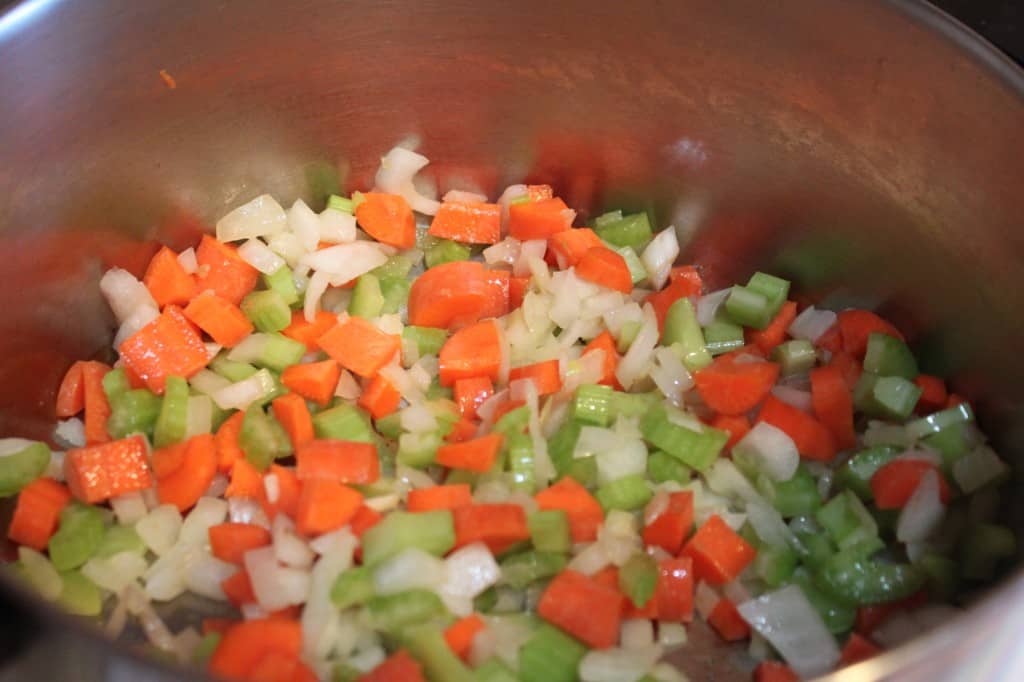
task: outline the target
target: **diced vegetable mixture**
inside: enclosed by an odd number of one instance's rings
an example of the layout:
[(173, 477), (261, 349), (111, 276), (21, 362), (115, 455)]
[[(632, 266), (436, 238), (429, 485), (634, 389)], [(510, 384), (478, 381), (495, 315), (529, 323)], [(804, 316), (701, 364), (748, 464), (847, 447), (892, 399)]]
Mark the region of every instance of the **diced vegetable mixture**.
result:
[[(609, 212), (577, 228), (576, 214), (545, 185), (511, 185), (496, 204), (469, 192), (449, 192), (440, 203), (415, 192), (411, 178), (428, 160), (400, 147), (385, 156), (374, 191), (331, 197), (320, 214), (299, 200), (286, 210), (267, 194), (229, 212), (193, 249), (156, 252), (141, 281), (122, 269), (109, 270), (99, 283), (119, 323), (114, 364), (83, 360), (70, 366), (56, 395), (56, 452), (43, 442), (0, 440), (0, 490), (18, 498), (7, 536), (19, 546), (15, 570), (47, 599), (100, 622), (114, 637), (136, 619), (153, 647), (223, 678), (264, 681), (675, 681), (685, 677), (663, 659), (686, 645), (689, 625), (698, 617), (728, 642), (748, 641), (758, 681), (793, 680), (861, 660), (954, 613), (958, 593), (989, 580), (1015, 552), (1014, 534), (994, 521), (1008, 468), (984, 441), (969, 403), (921, 370), (900, 331), (870, 310), (819, 310), (792, 300), (789, 281), (761, 272), (730, 288), (706, 292), (698, 265), (675, 265), (681, 251), (672, 225), (658, 231), (646, 213)], [(161, 605), (187, 592), (234, 605), (233, 615), (171, 632), (160, 615)]]

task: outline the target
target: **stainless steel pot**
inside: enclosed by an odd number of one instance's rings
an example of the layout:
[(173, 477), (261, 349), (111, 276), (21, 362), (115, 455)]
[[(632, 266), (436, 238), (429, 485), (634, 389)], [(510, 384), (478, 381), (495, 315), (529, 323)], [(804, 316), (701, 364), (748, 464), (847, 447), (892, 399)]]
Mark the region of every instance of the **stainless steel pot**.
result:
[[(793, 277), (810, 298), (879, 303), (915, 341), (931, 370), (954, 377), (955, 388), (974, 399), (1002, 454), (1022, 464), (1024, 309), (1024, 74), (987, 44), (924, 2), (682, 0), (623, 3), (564, 2), (320, 1), (27, 0), (0, 17), (0, 246), (4, 259), (4, 285), (0, 292), (0, 434), (48, 434), (55, 388), (70, 359), (107, 353), (113, 324), (96, 288), (97, 275), (110, 263), (140, 267), (157, 239), (182, 247), (226, 209), (264, 191), (321, 202), (327, 189), (367, 186), (379, 155), (407, 134), (419, 135), (440, 188), (476, 186), (492, 194), (506, 182), (527, 178), (554, 183), (570, 203), (592, 212), (607, 206), (644, 206), (688, 240), (687, 258), (703, 264), (713, 286), (764, 268)], [(1024, 575), (1016, 574), (960, 618), (890, 654), (844, 672), (836, 679), (995, 679), (980, 667), (993, 663), (1011, 679), (1024, 678), (1005, 643), (1023, 633)], [(174, 672), (145, 661), (54, 612), (3, 579), (4, 615), (0, 645), (11, 674), (23, 679), (172, 679)], [(742, 676), (730, 658), (692, 646), (682, 663), (694, 680)], [(173, 90), (159, 75), (162, 68), (175, 79)]]

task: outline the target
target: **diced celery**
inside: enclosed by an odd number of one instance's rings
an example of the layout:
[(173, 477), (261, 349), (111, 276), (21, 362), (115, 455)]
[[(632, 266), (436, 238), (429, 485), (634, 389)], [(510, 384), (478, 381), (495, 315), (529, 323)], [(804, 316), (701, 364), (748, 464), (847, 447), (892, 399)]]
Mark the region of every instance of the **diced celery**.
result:
[(632, 555), (619, 568), (618, 582), (620, 590), (633, 604), (637, 608), (641, 608), (653, 597), (659, 576), (659, 569), (656, 561), (646, 553), (638, 552)]
[(647, 461), (647, 476), (655, 483), (663, 483), (669, 481), (674, 481), (682, 484), (689, 483), (691, 476), (691, 470), (678, 459), (659, 450), (650, 454)]
[(804, 466), (800, 466), (794, 476), (789, 481), (775, 481), (763, 475), (757, 477), (757, 486), (759, 490), (778, 512), (785, 518), (789, 518), (806, 515), (813, 515), (821, 504), (821, 497), (816, 480)]
[(285, 329), (291, 323), (291, 311), (288, 304), (283, 297), (273, 290), (262, 290), (249, 293), (243, 300), (241, 304), (241, 310), (252, 323), (258, 332), (275, 332)]
[(415, 547), (438, 556), (445, 555), (455, 544), (455, 533), (452, 513), (446, 509), (426, 512), (391, 512), (381, 521), (366, 531), (362, 537), (363, 559), (364, 565), (371, 566), (391, 557), (406, 548)]
[(33, 442), (18, 451), (0, 458), (0, 497), (7, 497), (18, 493), (22, 488), (41, 476), (46, 471), (51, 459), (51, 450), (42, 442)]
[(653, 235), (648, 216), (644, 211), (626, 216), (614, 221), (607, 221), (602, 225), (596, 226), (595, 231), (602, 240), (619, 247), (631, 247), (639, 251), (651, 240)]
[(469, 246), (447, 239), (437, 239), (425, 247), (425, 264), (428, 269), (440, 265), (451, 262), (464, 261), (469, 259), (472, 252)]
[(501, 560), (501, 582), (517, 589), (522, 589), (537, 580), (553, 577), (563, 570), (568, 562), (567, 556), (562, 553), (531, 551), (525, 551), (507, 556)]
[(396, 440), (401, 436), (401, 416), (397, 411), (391, 414), (375, 420), (374, 424), (378, 432), (387, 439)]
[(822, 506), (815, 515), (816, 520), (828, 533), (841, 550), (875, 538), (878, 533), (877, 525), (859, 498), (852, 491), (844, 491)]
[(437, 355), (447, 339), (447, 331), (443, 329), (437, 329), (429, 327), (407, 326), (403, 330), (403, 339), (410, 341), (416, 344), (420, 355)]
[(873, 500), (873, 493), (870, 486), (870, 481), (874, 474), (883, 466), (894, 459), (901, 452), (898, 447), (884, 445), (870, 447), (855, 454), (846, 461), (836, 472), (835, 481), (841, 487), (852, 491), (862, 499), (869, 501)]
[(971, 449), (973, 445), (969, 424), (965, 422), (950, 425), (938, 432), (924, 437), (920, 441), (925, 446), (938, 452), (942, 455), (944, 464), (948, 467), (966, 455)]
[(592, 456), (587, 457), (575, 458), (571, 460), (566, 470), (561, 476), (569, 476), (585, 487), (591, 487), (597, 484), (597, 467), (596, 458)]
[(298, 363), (307, 352), (306, 344), (276, 333), (265, 334), (266, 343), (260, 356), (254, 361), (256, 365), (278, 372), (282, 371), (288, 367)]
[(928, 554), (919, 558), (917, 564), (926, 575), (928, 591), (934, 598), (944, 601), (949, 601), (955, 598), (958, 591), (960, 570), (958, 562), (950, 558), (935, 554)]
[(881, 415), (890, 419), (903, 420), (911, 415), (922, 393), (922, 389), (913, 382), (902, 377), (894, 376), (884, 376), (878, 378), (874, 385), (872, 393), (873, 400)]
[(327, 208), (350, 214), (354, 214), (355, 208), (355, 204), (352, 199), (346, 198), (332, 193), (328, 198), (327, 203)]
[(577, 388), (573, 406), (573, 417), (581, 422), (598, 426), (606, 426), (612, 421), (612, 397), (614, 392), (611, 387), (598, 384), (586, 384)]
[(688, 298), (682, 297), (675, 301), (667, 310), (661, 341), (663, 345), (671, 347), (678, 353), (681, 360), (690, 371), (695, 371), (707, 366), (712, 362), (711, 354), (706, 346), (704, 333), (697, 319), (695, 310)]
[(187, 413), (189, 393), (189, 387), (187, 382), (183, 377), (171, 376), (166, 378), (166, 386), (160, 413), (154, 428), (153, 445), (158, 448), (179, 442), (184, 439), (187, 426)]
[(834, 634), (839, 634), (849, 631), (852, 627), (856, 618), (856, 608), (852, 605), (825, 592), (817, 587), (809, 574), (802, 569), (795, 572), (790, 581), (800, 588), (814, 609), (818, 612), (829, 631)]
[(643, 476), (638, 474), (625, 476), (609, 482), (599, 487), (595, 494), (597, 500), (605, 511), (616, 509), (630, 511), (638, 509), (647, 504), (653, 495)]
[(788, 298), (790, 282), (786, 280), (761, 272), (755, 272), (748, 281), (747, 288), (764, 296), (768, 302), (773, 318)]
[(595, 226), (599, 228), (604, 227), (612, 223), (622, 220), (623, 216), (622, 210), (619, 209), (607, 212), (600, 215), (595, 218), (594, 221)]
[(970, 580), (991, 580), (995, 575), (997, 567), (1001, 561), (1010, 559), (1016, 555), (1016, 539), (1013, 531), (1004, 526), (985, 523), (975, 525), (968, 529), (962, 546), (961, 563), (964, 577)]
[(734, 285), (724, 305), (725, 310), (731, 320), (739, 325), (756, 329), (765, 329), (773, 318), (774, 312), (766, 296), (755, 290), (739, 285)]
[(246, 409), (238, 439), (239, 446), (245, 454), (245, 458), (259, 471), (265, 471), (276, 459), (288, 456), (292, 451), (292, 446), (288, 434), (275, 418), (265, 413), (259, 405), (252, 405)]
[(381, 314), (384, 303), (384, 299), (379, 280), (375, 275), (368, 273), (358, 278), (352, 291), (352, 295), (348, 307), (348, 314), (368, 319), (377, 317)]
[(609, 246), (623, 258), (630, 272), (631, 280), (634, 285), (638, 284), (646, 279), (648, 275), (645, 267), (640, 257), (634, 248), (628, 246), (622, 247), (616, 247), (613, 245)]
[(146, 389), (133, 389), (119, 394), (114, 398), (110, 400), (111, 414), (107, 422), (107, 430), (113, 439), (121, 439), (133, 433), (151, 434), (159, 417), (163, 403), (162, 399)]
[(690, 467), (699, 471), (707, 469), (719, 455), (729, 437), (728, 433), (696, 423), (701, 428), (699, 432), (681, 424), (674, 423), (669, 415), (670, 408), (660, 406), (647, 413), (641, 420), (641, 431), (645, 440), (652, 445), (675, 457)]
[(836, 553), (836, 549), (828, 534), (820, 531), (808, 531), (798, 530), (794, 532), (801, 545), (800, 555), (802, 563), (812, 570), (818, 570)]
[(805, 339), (795, 339), (784, 342), (775, 348), (772, 355), (773, 359), (780, 364), (782, 376), (788, 376), (806, 373), (812, 369), (815, 365), (817, 357), (816, 350), (811, 342)]
[(559, 428), (548, 442), (548, 454), (555, 468), (559, 475), (564, 474), (573, 462), (575, 446), (582, 428), (581, 424), (573, 419), (565, 419)]
[(626, 353), (642, 327), (642, 322), (635, 320), (628, 320), (623, 322), (619, 329), (618, 335), (616, 339), (616, 347), (619, 353)]
[(332, 603), (339, 609), (343, 610), (352, 606), (364, 603), (375, 595), (374, 583), (371, 570), (366, 566), (357, 566), (348, 569), (338, 575), (332, 587), (330, 595)]
[(789, 580), (798, 564), (799, 558), (796, 552), (791, 548), (787, 546), (771, 545), (765, 544), (758, 547), (754, 562), (754, 573), (770, 588), (776, 588), (781, 586)]
[(396, 634), (404, 628), (414, 624), (421, 623), (446, 614), (447, 610), (435, 592), (424, 589), (414, 589), (393, 594), (373, 596), (365, 602), (372, 626), (377, 630), (392, 634)]
[(411, 283), (407, 278), (389, 277), (385, 277), (380, 280), (380, 287), (383, 297), (383, 302), (381, 314), (394, 314), (399, 312), (407, 303), (408, 297), (411, 287)]
[(291, 269), (286, 264), (271, 274), (263, 274), (262, 277), (263, 282), (267, 289), (276, 293), (284, 301), (287, 306), (291, 306), (299, 302), (300, 298)]
[(210, 632), (203, 636), (193, 651), (192, 656), (193, 663), (204, 668), (216, 649), (220, 642), (222, 634), (218, 632)]
[(51, 562), (58, 571), (66, 571), (79, 567), (94, 556), (103, 539), (104, 529), (102, 516), (98, 508), (75, 502), (64, 508), (60, 515), (59, 529), (50, 539), (48, 547)]
[(853, 605), (864, 605), (884, 603), (908, 598), (924, 586), (926, 575), (914, 565), (874, 560), (848, 551), (836, 553), (827, 559), (815, 575), (815, 585), (831, 597)]
[(312, 417), (316, 438), (343, 440), (370, 443), (374, 442), (376, 435), (372, 427), (369, 416), (358, 407), (347, 403), (343, 403), (322, 411)]
[(912, 381), (919, 373), (916, 360), (907, 345), (899, 339), (887, 334), (875, 332), (869, 335), (863, 366), (864, 370), (880, 376), (898, 376)]
[(707, 350), (712, 357), (739, 349), (745, 344), (743, 328), (739, 325), (732, 322), (722, 317), (718, 317), (703, 329)]
[(950, 426), (974, 421), (974, 414), (969, 404), (965, 402), (916, 420), (909, 422), (906, 427), (908, 434), (915, 439), (938, 433)]
[(398, 462), (406, 466), (417, 468), (424, 468), (434, 463), (437, 450), (443, 443), (441, 435), (436, 431), (430, 432), (404, 433), (399, 437), (397, 457)]
[(258, 370), (256, 367), (248, 363), (233, 361), (228, 359), (224, 353), (220, 353), (209, 364), (209, 369), (223, 377), (234, 383), (245, 380), (255, 374)]
[(494, 607), (498, 600), (498, 592), (496, 588), (492, 586), (476, 597), (473, 602), (473, 609), (478, 612), (485, 613), (490, 612)]
[(566, 513), (561, 510), (541, 510), (530, 513), (527, 520), (533, 546), (540, 552), (568, 552), (571, 548), (570, 527)]
[(107, 558), (126, 551), (142, 555), (146, 553), (146, 545), (132, 526), (112, 525), (105, 530), (101, 541), (95, 553), (97, 558)]
[(509, 468), (512, 475), (512, 482), (515, 489), (531, 494), (535, 492), (536, 485), (535, 466), (535, 455), (532, 440), (528, 435), (521, 433), (512, 433), (506, 437), (505, 446), (508, 456)]
[(428, 400), (453, 400), (453, 391), (451, 387), (443, 386), (440, 385), (436, 377), (431, 383), (427, 390), (425, 395)]
[(628, 393), (616, 390), (612, 395), (611, 411), (614, 417), (641, 417), (649, 411), (657, 407), (663, 401), (660, 392), (635, 393)]
[(408, 279), (408, 276), (414, 264), (414, 259), (407, 253), (400, 253), (389, 257), (385, 263), (370, 272), (381, 279), (389, 278)]
[(126, 372), (123, 368), (115, 368), (106, 373), (102, 379), (102, 386), (109, 403), (119, 396), (131, 389)]
[(542, 623), (519, 651), (519, 679), (523, 682), (574, 682), (577, 678), (577, 669), (587, 649), (583, 644), (553, 625)]
[(507, 437), (516, 434), (522, 434), (524, 430), (528, 427), (530, 416), (530, 411), (528, 406), (524, 405), (507, 412), (500, 417), (495, 423), (492, 429), (494, 432), (502, 434)]
[(61, 572), (62, 588), (57, 602), (67, 611), (75, 615), (86, 616), (98, 616), (102, 610), (102, 597), (99, 589), (93, 582), (76, 570)]
[(440, 629), (430, 624), (409, 629), (401, 638), (402, 643), (409, 653), (421, 663), (428, 679), (449, 682), (475, 682), (474, 674), (449, 647)]
[(474, 669), (473, 673), (475, 677), (476, 682), (519, 682), (519, 679), (510, 667), (499, 658), (495, 656), (490, 658)]

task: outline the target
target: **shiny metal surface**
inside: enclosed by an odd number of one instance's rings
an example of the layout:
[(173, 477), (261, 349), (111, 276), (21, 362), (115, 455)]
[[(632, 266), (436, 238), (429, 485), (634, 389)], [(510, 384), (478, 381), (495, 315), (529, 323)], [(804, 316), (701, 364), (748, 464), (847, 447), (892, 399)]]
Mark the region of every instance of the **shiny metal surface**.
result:
[[(0, 434), (47, 435), (58, 378), (73, 358), (105, 355), (113, 329), (95, 285), (101, 270), (112, 262), (139, 270), (158, 240), (182, 247), (228, 208), (263, 192), (321, 202), (326, 189), (368, 186), (379, 155), (407, 134), (419, 135), (440, 189), (478, 187), (492, 194), (507, 182), (525, 178), (553, 183), (569, 203), (592, 213), (608, 205), (645, 206), (688, 239), (686, 257), (702, 264), (712, 286), (765, 267), (794, 278), (810, 299), (878, 302), (924, 352), (927, 369), (954, 377), (955, 388), (978, 401), (983, 422), (1004, 454), (1023, 465), (1024, 309), (1024, 74), (984, 43), (922, 2), (685, 0), (626, 3), (515, 3), (358, 1), (172, 0), (28, 0), (0, 17), (0, 250), (5, 256), (0, 319)], [(992, 648), (992, 631), (1021, 635), (1006, 606), (1024, 607), (1024, 575), (1017, 574), (959, 620), (889, 655), (846, 672), (837, 679), (972, 679), (973, 667), (957, 667), (957, 659), (1006, 655)], [(117, 679), (108, 667), (139, 664), (3, 583), (25, 635), (60, 628), (62, 644), (84, 679)], [(734, 658), (694, 648), (681, 663), (694, 680), (744, 678)], [(22, 678), (60, 677), (37, 642), (20, 660)], [(177, 80), (173, 90), (157, 74), (163, 68)], [(1024, 668), (1010, 668), (1008, 679), (1024, 679)]]

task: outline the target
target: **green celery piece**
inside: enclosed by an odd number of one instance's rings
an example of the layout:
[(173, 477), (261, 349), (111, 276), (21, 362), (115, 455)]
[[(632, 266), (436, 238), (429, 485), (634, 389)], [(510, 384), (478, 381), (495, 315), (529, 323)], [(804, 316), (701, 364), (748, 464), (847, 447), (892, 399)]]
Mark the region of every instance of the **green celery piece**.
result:
[(884, 333), (875, 332), (869, 335), (863, 365), (864, 370), (880, 376), (898, 376), (912, 381), (919, 373), (918, 365), (913, 354), (905, 343), (899, 339)]
[(335, 580), (330, 593), (331, 602), (339, 609), (343, 610), (356, 605), (364, 603), (375, 595), (374, 583), (371, 571), (368, 566), (356, 566), (342, 572)]
[(286, 264), (271, 274), (263, 274), (261, 277), (263, 282), (267, 289), (276, 293), (284, 301), (287, 306), (291, 306), (299, 302), (300, 297), (293, 278), (293, 272)]
[(99, 615), (102, 611), (102, 597), (99, 589), (92, 581), (76, 570), (61, 572), (62, 589), (57, 601), (65, 610), (74, 615), (93, 617)]
[(595, 231), (602, 240), (618, 247), (631, 247), (640, 252), (653, 236), (649, 219), (645, 211), (623, 217), (618, 220), (608, 221), (595, 227)]
[(369, 319), (377, 317), (381, 314), (384, 303), (384, 299), (379, 280), (375, 275), (368, 273), (358, 278), (352, 291), (352, 295), (347, 310), (350, 315)]
[(229, 360), (223, 352), (215, 357), (208, 366), (210, 370), (234, 383), (245, 380), (257, 373), (258, 368), (248, 363)]
[(575, 446), (578, 440), (582, 425), (572, 418), (564, 420), (560, 427), (548, 441), (548, 454), (558, 474), (563, 475), (573, 463)]
[(463, 261), (470, 259), (472, 252), (469, 246), (447, 239), (438, 239), (425, 248), (425, 264), (428, 269), (440, 265), (452, 262)]
[(833, 634), (840, 634), (851, 630), (856, 619), (857, 610), (855, 606), (833, 596), (818, 588), (810, 575), (803, 568), (795, 572), (790, 581), (801, 589), (814, 609), (818, 612), (829, 631)]
[(952, 601), (958, 593), (960, 568), (958, 562), (953, 559), (936, 554), (927, 554), (918, 559), (917, 564), (927, 577), (927, 588), (933, 598), (943, 601)]
[(316, 438), (343, 440), (370, 443), (374, 442), (376, 434), (373, 429), (369, 416), (358, 407), (347, 403), (342, 403), (318, 413), (312, 417)]
[(703, 329), (707, 349), (711, 356), (716, 356), (736, 350), (745, 345), (743, 327), (719, 316)]
[(105, 374), (101, 381), (104, 392), (109, 402), (113, 402), (119, 396), (130, 390), (131, 386), (124, 368), (115, 368)]
[(391, 414), (374, 421), (374, 426), (379, 433), (386, 438), (393, 440), (397, 440), (401, 435), (401, 416), (397, 411)]
[(668, 409), (663, 405), (649, 411), (642, 419), (640, 426), (643, 437), (651, 445), (675, 457), (688, 466), (699, 471), (705, 471), (715, 460), (730, 437), (726, 432), (706, 426), (699, 433), (685, 426), (673, 422), (669, 417)]
[(389, 514), (363, 534), (362, 539), (363, 559), (364, 565), (372, 566), (393, 556), (406, 548), (415, 547), (437, 556), (442, 556), (455, 546), (455, 532), (452, 513), (446, 509), (426, 512), (406, 512), (396, 511)]
[(757, 477), (757, 488), (762, 494), (784, 518), (790, 518), (807, 515), (813, 515), (821, 505), (821, 498), (816, 480), (804, 466), (800, 466), (794, 476), (789, 481), (775, 481), (763, 475)]
[(961, 549), (960, 563), (964, 579), (986, 581), (994, 578), (998, 564), (1015, 556), (1017, 549), (1016, 539), (1013, 531), (1004, 526), (986, 523), (972, 525), (966, 533)]
[(447, 331), (443, 329), (437, 329), (428, 327), (410, 326), (403, 328), (403, 339), (415, 343), (421, 356), (428, 355), (437, 355), (447, 339)]
[(802, 548), (800, 552), (801, 562), (811, 570), (820, 570), (835, 555), (836, 549), (828, 534), (823, 532), (814, 532), (796, 531), (795, 534)]
[(906, 426), (908, 434), (914, 438), (920, 438), (939, 433), (950, 426), (974, 421), (974, 414), (968, 403), (965, 402), (910, 422)]
[(765, 329), (774, 317), (774, 312), (766, 296), (755, 290), (739, 285), (734, 285), (723, 306), (730, 320), (738, 325), (758, 329)]
[(748, 282), (747, 288), (764, 296), (767, 300), (771, 309), (773, 319), (787, 299), (789, 294), (790, 282), (786, 280), (759, 271), (754, 273)]
[(880, 413), (880, 407), (875, 403), (873, 394), (875, 386), (879, 378), (878, 376), (869, 372), (862, 372), (854, 388), (852, 396), (854, 409), (869, 415), (876, 416)]
[(94, 556), (102, 541), (104, 533), (103, 518), (98, 508), (75, 502), (64, 508), (60, 515), (60, 522), (58, 530), (50, 539), (48, 549), (51, 561), (56, 569), (62, 572), (79, 567)]
[(530, 411), (528, 406), (524, 405), (507, 412), (500, 417), (495, 423), (492, 429), (495, 433), (499, 433), (507, 437), (517, 434), (522, 434), (528, 427), (530, 416)]
[(8, 497), (16, 494), (27, 485), (38, 478), (46, 471), (51, 459), (51, 450), (42, 442), (32, 442), (20, 450), (9, 455), (0, 457), (0, 497)]
[(458, 469), (460, 470), (450, 470), (445, 479), (445, 484), (466, 484), (475, 487), (480, 479), (482, 475), (472, 471)]
[(446, 615), (447, 609), (435, 592), (423, 589), (414, 589), (392, 594), (374, 596), (367, 600), (365, 604), (373, 628), (391, 634), (396, 634), (406, 627)]
[(640, 257), (634, 248), (628, 246), (624, 247), (615, 247), (613, 244), (608, 246), (621, 256), (625, 261), (630, 272), (631, 280), (634, 285), (638, 284), (647, 278), (647, 272)]
[(145, 389), (133, 389), (119, 394), (110, 401), (111, 414), (107, 422), (107, 430), (113, 439), (121, 439), (133, 433), (142, 433), (148, 435), (152, 433), (161, 412), (163, 401), (160, 397)]
[(596, 458), (592, 456), (575, 458), (570, 463), (568, 467), (562, 476), (569, 476), (585, 487), (592, 487), (596, 485), (597, 477), (597, 469)]
[(841, 550), (876, 537), (878, 533), (877, 525), (857, 495), (851, 491), (843, 491), (817, 510), (815, 518)]
[(619, 569), (618, 582), (620, 590), (633, 604), (637, 608), (642, 608), (653, 597), (659, 576), (659, 570), (657, 562), (650, 556), (642, 552), (638, 552), (629, 557)]
[(442, 436), (436, 432), (410, 433), (403, 433), (399, 438), (398, 444), (397, 461), (406, 466), (422, 469), (433, 464), (437, 450), (443, 443)]
[(922, 444), (940, 453), (948, 473), (951, 466), (957, 461), (969, 453), (973, 445), (968, 423), (964, 422), (949, 425), (939, 432), (926, 436), (920, 440)]
[(246, 459), (259, 471), (264, 471), (277, 459), (287, 456), (292, 453), (292, 446), (288, 434), (276, 419), (265, 413), (259, 405), (254, 404), (245, 410), (238, 441)]
[(182, 441), (185, 436), (187, 425), (187, 412), (189, 392), (188, 382), (182, 377), (170, 376), (167, 380), (160, 413), (154, 428), (153, 444), (157, 449)]
[[(449, 647), (440, 629), (432, 625), (424, 625), (411, 628), (402, 634), (401, 643), (416, 660), (423, 666), (427, 679), (448, 682), (475, 682), (475, 675)], [(426, 593), (432, 595), (432, 591)]]
[(528, 515), (527, 521), (532, 543), (537, 552), (558, 553), (570, 552), (572, 544), (567, 514), (561, 510), (539, 510)]
[(523, 682), (576, 682), (578, 665), (587, 651), (586, 646), (556, 627), (547, 623), (542, 623), (519, 650), (519, 679)]
[(613, 509), (632, 511), (641, 508), (649, 502), (653, 494), (642, 475), (637, 474), (622, 477), (607, 483), (599, 487), (595, 494), (596, 498), (606, 512)]
[(397, 314), (407, 303), (408, 297), (411, 287), (411, 283), (407, 278), (389, 277), (385, 277), (380, 279), (380, 288), (382, 293), (383, 299), (381, 314)]
[(647, 476), (655, 483), (663, 483), (669, 481), (673, 481), (683, 484), (690, 482), (692, 473), (689, 467), (676, 458), (662, 451), (658, 450), (650, 454), (647, 461)]
[(299, 363), (307, 351), (306, 344), (287, 337), (279, 333), (268, 333), (265, 347), (261, 355), (255, 362), (259, 366), (278, 372), (284, 371), (287, 367)]
[(874, 385), (872, 393), (873, 401), (882, 417), (901, 421), (907, 419), (912, 413), (922, 393), (922, 389), (911, 381), (902, 377), (892, 376), (878, 377)]
[(635, 320), (629, 320), (624, 322), (620, 327), (616, 341), (616, 347), (619, 353), (626, 353), (632, 344), (642, 327), (642, 322)]
[(811, 342), (804, 339), (794, 339), (784, 342), (775, 348), (772, 355), (773, 360), (779, 363), (782, 376), (788, 376), (802, 374), (811, 370), (815, 365), (817, 358), (816, 350)]
[(514, 489), (533, 494), (536, 489), (535, 464), (535, 455), (532, 441), (529, 435), (521, 433), (514, 433), (506, 436), (505, 445), (508, 456), (509, 469), (512, 475), (512, 481)]
[(519, 682), (519, 679), (509, 666), (504, 663), (501, 659), (495, 656), (487, 659), (473, 671), (476, 682)]
[(400, 253), (389, 257), (384, 264), (370, 272), (381, 279), (390, 278), (407, 279), (411, 270), (414, 265), (414, 261), (412, 257), (404, 253)]
[(657, 407), (662, 402), (662, 395), (658, 392), (636, 393), (628, 393), (620, 391), (614, 391), (612, 395), (611, 409), (613, 416), (634, 417), (641, 417), (649, 411)]
[(623, 213), (621, 209), (618, 209), (606, 212), (598, 216), (593, 220), (596, 227), (600, 228), (623, 219)]
[(288, 304), (283, 297), (273, 290), (261, 290), (249, 293), (241, 302), (241, 310), (253, 324), (257, 331), (266, 333), (280, 331), (288, 327), (291, 322), (291, 311)]
[(799, 562), (799, 558), (796, 552), (790, 547), (764, 544), (758, 547), (754, 562), (754, 570), (756, 575), (770, 588), (774, 589), (783, 586), (791, 577)]
[(869, 482), (873, 476), (880, 468), (894, 459), (901, 451), (897, 447), (885, 445), (879, 445), (864, 449), (850, 457), (836, 472), (835, 481), (842, 488), (852, 491), (862, 499), (868, 501), (873, 501), (873, 493)]
[(504, 557), (501, 561), (501, 582), (517, 589), (523, 589), (535, 581), (553, 577), (563, 570), (568, 562), (567, 555), (560, 553), (531, 551), (525, 551)]
[(890, 563), (871, 559), (850, 551), (836, 553), (827, 559), (815, 575), (815, 584), (827, 594), (837, 599), (859, 606), (885, 603), (906, 598), (920, 590), (924, 585), (927, 576), (918, 568), (910, 564)]
[(350, 215), (354, 214), (355, 208), (355, 202), (351, 199), (339, 196), (340, 195), (332, 194), (328, 197), (327, 204), (327, 208), (339, 211)]
[(107, 528), (95, 553), (96, 558), (107, 558), (126, 551), (141, 555), (145, 554), (147, 549), (145, 544), (132, 526), (113, 525)]
[(614, 391), (611, 387), (599, 384), (587, 384), (578, 386), (573, 405), (573, 418), (584, 423), (603, 427), (610, 425), (612, 418), (612, 399)]
[(473, 610), (482, 613), (489, 613), (494, 607), (498, 600), (498, 592), (496, 588), (492, 586), (476, 597), (473, 602)]
[(200, 641), (193, 651), (192, 660), (194, 664), (204, 668), (213, 654), (220, 642), (222, 634), (218, 632), (208, 632)]
[(453, 400), (453, 391), (451, 387), (443, 386), (440, 385), (436, 377), (431, 383), (426, 392), (426, 398), (429, 400)]
[(265, 407), (275, 399), (289, 392), (282, 382), (279, 373), (266, 369), (259, 370), (269, 379), (265, 384), (261, 382), (261, 385), (270, 385), (270, 390), (262, 398), (258, 399), (256, 404)]
[(682, 297), (675, 301), (667, 310), (661, 341), (663, 345), (671, 347), (678, 353), (681, 360), (688, 370), (695, 371), (707, 366), (712, 362), (711, 354), (706, 346), (704, 333), (697, 319), (695, 310), (688, 298)]

